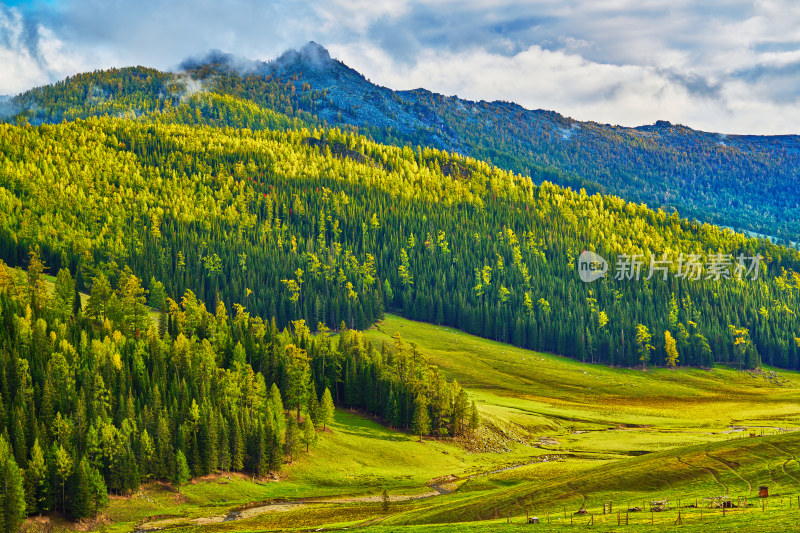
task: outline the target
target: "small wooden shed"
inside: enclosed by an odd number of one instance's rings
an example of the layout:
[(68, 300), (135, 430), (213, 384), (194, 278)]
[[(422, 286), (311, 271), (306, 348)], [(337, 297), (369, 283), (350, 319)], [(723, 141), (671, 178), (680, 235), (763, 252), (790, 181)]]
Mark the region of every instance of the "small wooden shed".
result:
[(768, 486), (760, 486), (759, 489), (759, 497), (761, 498), (765, 498), (769, 497), (769, 495)]

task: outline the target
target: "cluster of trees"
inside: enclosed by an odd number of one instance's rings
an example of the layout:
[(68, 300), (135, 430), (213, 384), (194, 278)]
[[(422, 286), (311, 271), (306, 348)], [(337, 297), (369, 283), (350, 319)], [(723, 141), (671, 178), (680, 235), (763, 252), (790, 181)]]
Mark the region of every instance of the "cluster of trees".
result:
[[(395, 426), (408, 428), (420, 435), (468, 435), (478, 423), (475, 407), (457, 383), (449, 383), (414, 347), (409, 350), (398, 336), (394, 346), (377, 349), (344, 325), (337, 343), (324, 333), (313, 338), (303, 320), (294, 321), (291, 328), (279, 330), (273, 320), (265, 321), (236, 304), (232, 315), (220, 299), (213, 314), (187, 289), (179, 303), (164, 295), (160, 282), (147, 292), (130, 269), (123, 269), (113, 289), (102, 274), (92, 279), (92, 290), (84, 308), (69, 269), (60, 268), (52, 291), (44, 279), (44, 265), (36, 249), (30, 253), (27, 275), (0, 264), (0, 471), (6, 487), (0, 500), (9, 517), (55, 509), (79, 518), (95, 515), (107, 502), (107, 493), (130, 493), (146, 480), (168, 480), (179, 486), (190, 478), (220, 471), (245, 471), (261, 477), (276, 471), (315, 441), (317, 428), (326, 428), (333, 420), (335, 402), (368, 410)], [(149, 310), (146, 298), (163, 299), (160, 314)]]
[(144, 67), (118, 68), (78, 74), (50, 85), (34, 88), (12, 98), (11, 102), (17, 109), (15, 120), (26, 121), (32, 124), (55, 123), (94, 116), (118, 116), (137, 117), (179, 104), (185, 87), (175, 75)]

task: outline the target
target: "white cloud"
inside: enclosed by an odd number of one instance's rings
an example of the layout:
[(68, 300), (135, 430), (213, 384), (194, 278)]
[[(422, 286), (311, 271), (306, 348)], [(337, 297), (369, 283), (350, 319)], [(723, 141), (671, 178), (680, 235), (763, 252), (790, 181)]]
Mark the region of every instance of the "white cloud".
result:
[(395, 89), (420, 87), (477, 100), (511, 100), (530, 108), (552, 109), (581, 120), (637, 125), (663, 119), (701, 129), (734, 133), (800, 133), (800, 4), (791, 0), (723, 0), (708, 5), (690, 0), (462, 0), (334, 0), (311, 3), (305, 0), (265, 2), (258, 0), (181, 0), (165, 3), (154, 0), (55, 0), (19, 8), (0, 8), (0, 93), (17, 91), (56, 80), (79, 71), (137, 64), (169, 69), (188, 56), (200, 56), (213, 47), (254, 59), (266, 59), (313, 39), (372, 80)]
[(736, 133), (759, 131), (766, 133), (787, 133), (795, 131), (800, 120), (800, 110), (785, 109), (758, 96), (755, 86), (740, 81), (728, 83), (717, 98), (706, 98), (691, 93), (683, 84), (649, 66), (602, 64), (586, 60), (579, 55), (547, 50), (534, 46), (514, 56), (495, 55), (479, 49), (456, 53), (424, 52), (415, 64), (408, 66), (394, 64), (387, 54), (376, 49), (368, 43), (331, 47), (331, 52), (358, 70), (369, 73), (372, 82), (398, 89), (412, 89), (422, 87), (472, 100), (491, 99), (513, 101), (531, 109), (549, 109), (580, 120), (631, 126), (651, 123), (662, 119), (709, 131)]
[[(6, 9), (0, 8), (0, 66), (0, 92), (15, 93), (82, 70), (86, 66), (77, 58), (71, 57), (64, 52), (64, 43), (60, 40), (48, 29), (41, 26), (27, 30), (22, 14), (14, 8)], [(26, 42), (29, 37), (25, 34), (33, 30), (37, 32), (36, 47), (33, 51)]]

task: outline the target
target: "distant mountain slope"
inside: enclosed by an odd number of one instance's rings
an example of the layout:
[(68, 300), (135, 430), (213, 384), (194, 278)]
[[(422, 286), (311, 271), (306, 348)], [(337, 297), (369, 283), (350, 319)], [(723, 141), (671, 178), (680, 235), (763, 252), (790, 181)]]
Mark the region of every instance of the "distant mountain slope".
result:
[[(702, 132), (661, 121), (651, 126), (627, 128), (573, 120), (550, 111), (530, 111), (510, 102), (472, 102), (423, 90), (395, 91), (375, 85), (357, 72), (333, 58), (319, 45), (311, 42), (298, 51), (289, 51), (269, 63), (242, 60), (215, 51), (203, 59), (184, 62), (182, 75), (171, 75), (143, 69), (131, 80), (112, 70), (116, 84), (103, 83), (103, 73), (93, 73), (97, 81), (76, 77), (49, 88), (39, 88), (14, 99), (35, 121), (59, 122), (63, 118), (101, 114), (120, 114), (125, 107), (144, 113), (163, 108), (165, 100), (177, 104), (199, 88), (226, 94), (302, 119), (307, 126), (326, 125), (358, 130), (384, 144), (429, 146), (485, 160), (499, 167), (572, 187), (609, 193), (656, 208), (677, 209), (681, 215), (794, 241), (800, 241), (800, 190), (799, 184), (800, 136), (731, 136)], [(58, 90), (71, 97), (48, 106)], [(146, 102), (137, 101), (133, 94), (147, 94)], [(77, 95), (67, 89), (80, 86)]]

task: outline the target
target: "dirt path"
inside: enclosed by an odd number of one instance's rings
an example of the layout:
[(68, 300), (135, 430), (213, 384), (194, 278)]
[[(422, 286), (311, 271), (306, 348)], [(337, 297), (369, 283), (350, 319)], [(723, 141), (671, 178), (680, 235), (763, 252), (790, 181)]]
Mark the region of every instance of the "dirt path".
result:
[[(327, 505), (366, 503), (378, 503), (383, 501), (383, 495), (372, 495), (345, 497), (312, 497), (289, 502), (272, 502), (232, 511), (224, 515), (219, 515), (197, 518), (181, 518), (177, 517), (146, 522), (135, 528), (134, 533), (149, 533), (179, 527), (216, 524), (224, 522), (235, 521), (251, 518), (268, 513), (275, 513), (291, 511), (309, 505)], [(449, 476), (433, 480), (429, 483), (430, 491), (416, 494), (398, 495), (389, 495), (389, 502), (401, 502), (435, 497), (449, 494), (455, 490), (457, 482), (477, 477), (491, 475), (519, 468), (541, 462), (559, 460), (561, 455), (546, 455), (527, 462), (461, 477)]]
[(721, 485), (724, 489), (726, 496), (728, 493), (728, 489), (727, 485), (720, 480), (715, 470), (709, 467), (701, 466), (694, 465), (684, 460), (680, 457), (676, 457), (678, 461), (694, 469), (700, 469), (705, 471), (711, 475), (717, 483)]
[(752, 486), (750, 482), (739, 474), (735, 469), (730, 466), (727, 462), (719, 458), (712, 455), (706, 451), (705, 454), (708, 457), (718, 462), (723, 465), (729, 470), (737, 477), (746, 483), (748, 487), (748, 494), (752, 494)]
[[(323, 498), (311, 498), (288, 502), (279, 502), (269, 503), (239, 510), (234, 510), (225, 515), (219, 515), (197, 518), (173, 518), (146, 522), (135, 529), (135, 533), (148, 533), (178, 527), (183, 527), (193, 525), (207, 525), (252, 518), (264, 514), (286, 512), (310, 505), (369, 503), (376, 503), (384, 501), (382, 495), (372, 495), (368, 496)], [(451, 492), (445, 488), (433, 486), (434, 490), (420, 494), (400, 495), (389, 495), (389, 502), (399, 502), (434, 497)]]
[(796, 482), (800, 483), (800, 479), (791, 474), (787, 470), (786, 465), (793, 461), (797, 462), (796, 455), (792, 454), (772, 443), (768, 443), (769, 445), (783, 453), (789, 456), (790, 458), (783, 462), (782, 467), (784, 474), (788, 477), (792, 479)]

